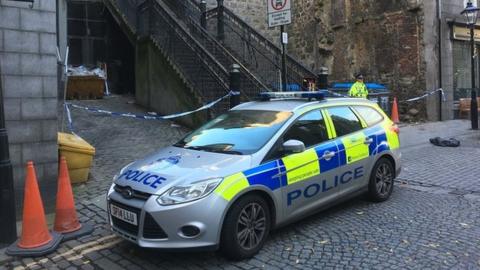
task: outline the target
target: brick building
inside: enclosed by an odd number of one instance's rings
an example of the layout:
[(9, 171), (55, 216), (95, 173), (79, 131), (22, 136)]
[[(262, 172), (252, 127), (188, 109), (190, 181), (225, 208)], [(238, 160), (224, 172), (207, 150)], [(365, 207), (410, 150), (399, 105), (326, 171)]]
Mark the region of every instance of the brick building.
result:
[(35, 162), (39, 184), (47, 210), (51, 210), (55, 199), (57, 171), (57, 93), (56, 20), (56, 1), (34, 1), (32, 7), (30, 3), (0, 0), (0, 60), (6, 124), (10, 146), (10, 158), (13, 165), (13, 170), (17, 212), (22, 204), (26, 161), (31, 160)]

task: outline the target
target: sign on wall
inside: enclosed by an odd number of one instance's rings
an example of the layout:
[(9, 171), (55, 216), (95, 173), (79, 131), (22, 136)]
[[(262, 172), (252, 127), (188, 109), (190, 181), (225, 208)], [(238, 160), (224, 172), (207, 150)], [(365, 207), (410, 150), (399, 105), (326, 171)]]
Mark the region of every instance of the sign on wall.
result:
[(290, 24), (292, 20), (291, 15), (291, 1), (293, 0), (266, 0), (267, 2), (268, 23), (269, 27), (281, 26), (282, 25)]
[[(462, 26), (454, 25), (453, 28), (453, 38), (457, 40), (470, 41), (470, 28), (469, 28), (466, 26)], [(477, 25), (475, 30), (474, 33), (474, 38), (476, 42), (480, 42), (480, 31), (477, 27), (479, 26)]]

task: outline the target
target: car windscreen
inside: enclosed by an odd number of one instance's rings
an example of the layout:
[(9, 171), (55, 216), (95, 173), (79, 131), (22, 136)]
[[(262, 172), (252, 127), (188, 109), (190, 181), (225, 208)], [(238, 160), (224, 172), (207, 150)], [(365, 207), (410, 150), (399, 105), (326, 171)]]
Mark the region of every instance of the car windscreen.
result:
[(221, 115), (191, 133), (173, 146), (205, 151), (245, 155), (251, 154), (256, 152), (267, 143), (269, 139), (273, 136), (288, 119), (293, 114), (289, 112), (274, 111), (254, 110), (234, 110)]

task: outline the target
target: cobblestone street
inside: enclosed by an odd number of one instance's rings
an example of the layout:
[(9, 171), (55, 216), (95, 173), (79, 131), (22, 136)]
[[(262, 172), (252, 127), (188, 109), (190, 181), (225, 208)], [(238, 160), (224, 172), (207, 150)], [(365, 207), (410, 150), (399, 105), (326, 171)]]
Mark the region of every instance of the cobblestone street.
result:
[[(150, 121), (127, 118), (118, 118), (72, 109), (75, 132), (97, 148), (89, 182), (74, 187), (75, 197), (81, 221), (96, 226), (92, 235), (62, 243), (56, 252), (44, 257), (23, 259), (8, 257), (0, 249), (0, 269), (183, 269), (381, 269), (480, 269), (480, 167), (477, 160), (480, 155), (480, 132), (468, 131), (469, 121), (454, 121), (402, 126), (401, 131), (403, 160), (403, 169), (391, 199), (383, 203), (372, 203), (360, 197), (277, 230), (272, 233), (263, 249), (252, 259), (239, 262), (229, 262), (216, 252), (169, 252), (140, 248), (112, 234), (106, 220), (106, 212), (101, 205), (113, 177), (123, 166), (159, 148), (172, 144), (182, 137), (188, 130), (169, 121)], [(143, 109), (133, 104), (133, 97), (112, 96), (103, 100), (89, 101), (75, 101), (75, 103), (114, 111), (146, 113)], [(448, 137), (454, 136), (463, 143), (459, 148), (447, 148), (435, 147), (428, 142), (428, 138), (437, 136)]]

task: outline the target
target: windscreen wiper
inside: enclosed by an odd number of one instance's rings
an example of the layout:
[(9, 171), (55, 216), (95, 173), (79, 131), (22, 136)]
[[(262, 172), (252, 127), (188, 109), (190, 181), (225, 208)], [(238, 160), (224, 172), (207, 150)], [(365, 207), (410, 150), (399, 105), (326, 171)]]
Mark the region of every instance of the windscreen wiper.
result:
[(232, 154), (238, 155), (242, 155), (243, 153), (238, 151), (230, 150), (219, 149), (217, 148), (206, 146), (186, 146), (183, 148), (189, 149), (203, 151), (219, 153)]

